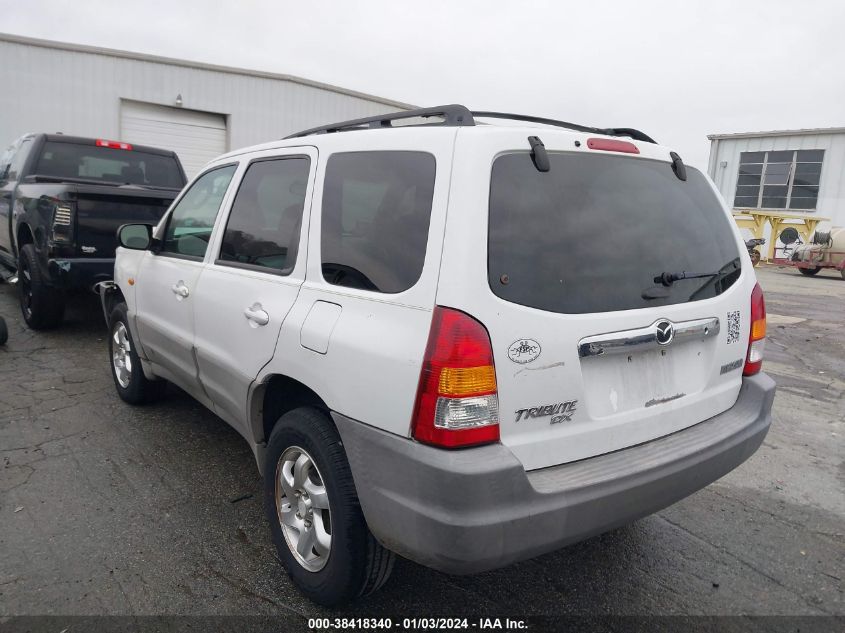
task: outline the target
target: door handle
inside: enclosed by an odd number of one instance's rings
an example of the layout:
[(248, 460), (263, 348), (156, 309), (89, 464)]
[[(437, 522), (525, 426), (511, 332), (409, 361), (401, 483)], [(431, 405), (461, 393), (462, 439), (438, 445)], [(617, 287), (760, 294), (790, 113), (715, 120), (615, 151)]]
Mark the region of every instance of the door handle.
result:
[(181, 300), (188, 297), (190, 293), (184, 282), (180, 280), (177, 284), (172, 285), (171, 288), (172, 292), (176, 295), (178, 300)]
[(269, 315), (263, 308), (260, 303), (256, 302), (252, 306), (245, 308), (244, 313), (245, 317), (250, 321), (250, 325), (253, 327), (263, 326), (268, 324), (270, 319)]

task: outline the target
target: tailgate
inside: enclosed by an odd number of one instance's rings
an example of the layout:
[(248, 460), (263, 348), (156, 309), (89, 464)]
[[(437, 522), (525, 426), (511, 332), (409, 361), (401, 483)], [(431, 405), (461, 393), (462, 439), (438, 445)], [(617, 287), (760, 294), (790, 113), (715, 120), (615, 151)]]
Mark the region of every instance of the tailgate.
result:
[[(698, 170), (688, 166), (686, 181), (675, 175), (667, 149), (641, 142), (639, 156), (593, 150), (586, 135), (575, 145), (571, 134), (542, 130), (551, 169), (540, 172), (524, 148), (524, 132), (501, 132), (518, 138), (509, 147), (495, 137), (488, 147), (455, 154), (460, 165), (492, 164), (487, 181), (450, 197), (462, 214), (449, 213), (449, 221), (465, 225), (451, 234), (478, 235), (479, 218), (464, 211), (471, 207), (486, 215), (487, 253), (478, 263), (468, 259), (465, 245), (447, 241), (443, 274), (437, 302), (464, 310), (487, 326), (493, 348), (498, 389), (501, 439), (529, 471), (612, 452), (671, 434), (721, 413), (734, 405), (739, 392), (750, 327), (750, 298), (755, 280), (742, 251), (738, 232), (711, 184)], [(690, 272), (687, 278), (657, 276)], [(483, 265), (487, 279), (474, 277)]]
[(134, 189), (125, 189), (107, 186), (99, 187), (86, 187), (78, 186), (76, 193), (76, 247), (78, 255), (102, 258), (113, 258), (117, 244), (116, 237), (116, 229), (123, 224), (134, 223), (156, 224), (165, 212), (175, 196), (177, 192)]

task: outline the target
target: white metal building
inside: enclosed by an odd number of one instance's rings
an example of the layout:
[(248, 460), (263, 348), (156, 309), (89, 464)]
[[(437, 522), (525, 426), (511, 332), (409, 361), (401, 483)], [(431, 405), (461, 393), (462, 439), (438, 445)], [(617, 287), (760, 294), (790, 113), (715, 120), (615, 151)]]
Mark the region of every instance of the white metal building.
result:
[(204, 64), (141, 54), (0, 34), (0, 147), (5, 147), (26, 132), (57, 132), (149, 145), (176, 150), (190, 178), (207, 160), (232, 149), (280, 138), (290, 133), (324, 123), (367, 116), (412, 107), (402, 103), (291, 76)]
[(708, 171), (728, 204), (736, 210), (755, 209), (778, 211), (831, 218), (819, 227), (825, 229), (831, 226), (845, 226), (845, 127), (764, 132), (708, 135), (711, 144)]

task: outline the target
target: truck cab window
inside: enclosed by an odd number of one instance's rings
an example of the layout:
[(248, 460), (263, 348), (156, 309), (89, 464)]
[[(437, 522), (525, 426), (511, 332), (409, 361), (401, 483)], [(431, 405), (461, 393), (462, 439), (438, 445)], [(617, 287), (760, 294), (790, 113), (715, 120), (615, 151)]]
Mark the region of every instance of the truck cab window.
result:
[(17, 150), (11, 159), (7, 177), (11, 180), (17, 179), (28, 155), (32, 145), (31, 139), (27, 138), (22, 140)]

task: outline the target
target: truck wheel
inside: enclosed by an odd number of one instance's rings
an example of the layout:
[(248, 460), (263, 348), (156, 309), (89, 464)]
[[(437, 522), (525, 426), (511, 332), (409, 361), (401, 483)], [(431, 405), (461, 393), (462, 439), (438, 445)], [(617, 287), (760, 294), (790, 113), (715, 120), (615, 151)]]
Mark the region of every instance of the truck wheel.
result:
[(840, 270), (840, 273), (843, 280), (845, 280), (845, 268), (844, 268)]
[(7, 325), (4, 319), (0, 316), (0, 345), (4, 345), (8, 339), (8, 330)]
[(144, 375), (131, 333), (129, 329), (126, 304), (122, 302), (115, 306), (111, 314), (109, 322), (110, 333), (109, 340), (109, 353), (111, 360), (111, 372), (119, 397), (127, 403), (135, 405), (148, 403), (159, 399), (164, 393), (167, 383), (163, 380), (150, 380)]
[(42, 330), (54, 328), (61, 324), (63, 318), (65, 303), (64, 295), (60, 290), (47, 285), (38, 262), (37, 253), (33, 244), (26, 244), (21, 248), (18, 269), (18, 280), (20, 304), (24, 319), (28, 326), (35, 330)]
[(816, 267), (814, 268), (799, 268), (799, 271), (803, 274), (807, 276), (814, 276), (820, 272), (821, 271), (821, 267)]
[(325, 413), (313, 408), (298, 408), (283, 415), (273, 429), (267, 447), (264, 479), (266, 511), (271, 528), (271, 534), (280, 559), (293, 581), (308, 598), (321, 605), (334, 606), (376, 591), (386, 582), (392, 570), (395, 555), (379, 544), (369, 530), (361, 510), (349, 465), (337, 431)]

